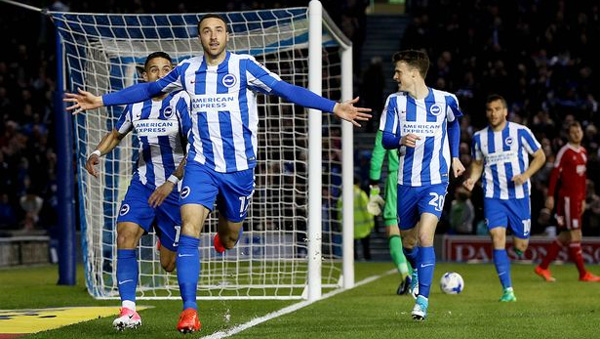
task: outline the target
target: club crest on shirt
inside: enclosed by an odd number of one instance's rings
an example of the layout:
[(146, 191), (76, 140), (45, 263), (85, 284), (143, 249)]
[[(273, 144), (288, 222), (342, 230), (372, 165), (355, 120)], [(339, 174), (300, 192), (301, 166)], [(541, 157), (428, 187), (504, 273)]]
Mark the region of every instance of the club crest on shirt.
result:
[(189, 186), (185, 186), (181, 191), (180, 196), (181, 199), (184, 199), (188, 197), (191, 192), (191, 190)]
[(511, 146), (513, 142), (513, 138), (509, 136), (510, 137), (507, 137), (504, 141), (507, 146)]
[(436, 103), (431, 106), (429, 111), (430, 111), (431, 114), (436, 116), (442, 113), (442, 109), (440, 105)]
[(222, 78), (222, 83), (225, 87), (230, 88), (236, 85), (237, 81), (237, 79), (235, 75), (231, 73), (229, 73)]
[(123, 216), (127, 214), (130, 210), (130, 206), (128, 204), (124, 204), (121, 206), (120, 213), (119, 211), (120, 216)]
[(166, 119), (168, 119), (173, 115), (174, 111), (172, 107), (170, 106), (169, 106), (164, 109), (163, 114)]

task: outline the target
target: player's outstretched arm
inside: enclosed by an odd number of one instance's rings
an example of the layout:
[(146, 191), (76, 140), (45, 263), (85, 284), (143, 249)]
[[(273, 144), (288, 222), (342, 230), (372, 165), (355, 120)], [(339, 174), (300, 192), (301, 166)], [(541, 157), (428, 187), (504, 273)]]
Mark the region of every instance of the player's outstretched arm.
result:
[(71, 93), (65, 93), (66, 97), (62, 101), (69, 103), (73, 104), (66, 109), (69, 111), (73, 111), (72, 114), (77, 114), (85, 110), (93, 109), (105, 106), (131, 104), (147, 100), (161, 93), (163, 88), (165, 88), (167, 84), (158, 81), (156, 82), (136, 84), (116, 92), (106, 94), (100, 97), (92, 94), (79, 88), (78, 90), (79, 94)]
[(175, 187), (183, 177), (184, 169), (186, 162), (185, 156), (176, 169), (164, 183), (156, 189), (149, 198), (148, 203), (151, 207), (155, 208), (161, 205), (164, 201), (171, 193)]
[(112, 151), (120, 142), (124, 136), (115, 129), (112, 130), (112, 131), (106, 134), (96, 148), (94, 152), (91, 153), (86, 162), (86, 166), (85, 167), (89, 174), (97, 178), (99, 174), (95, 166), (99, 164), (99, 158), (104, 155)]
[(360, 127), (359, 121), (369, 120), (371, 117), (369, 108), (355, 107), (354, 104), (358, 101), (359, 97), (339, 103), (333, 101), (320, 96), (302, 87), (290, 84), (280, 80), (272, 88), (271, 93), (281, 97), (296, 104), (306, 107), (320, 110), (326, 112), (332, 112), (340, 118), (351, 122), (356, 126)]

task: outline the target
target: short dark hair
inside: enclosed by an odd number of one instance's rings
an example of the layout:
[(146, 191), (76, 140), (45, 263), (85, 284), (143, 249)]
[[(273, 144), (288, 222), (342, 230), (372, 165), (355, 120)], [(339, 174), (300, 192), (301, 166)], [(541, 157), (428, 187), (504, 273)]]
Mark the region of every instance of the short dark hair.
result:
[(144, 66), (144, 71), (146, 71), (146, 69), (150, 61), (155, 58), (163, 58), (167, 60), (172, 64), (172, 60), (170, 56), (167, 53), (160, 51), (156, 52), (154, 52), (149, 55), (148, 56), (145, 61)]
[(395, 53), (392, 58), (394, 63), (395, 64), (400, 61), (406, 62), (409, 66), (417, 68), (422, 77), (425, 79), (430, 65), (430, 61), (428, 57), (427, 53), (417, 50), (404, 50)]
[(207, 14), (201, 17), (197, 24), (198, 34), (200, 34), (200, 26), (203, 21), (210, 18), (215, 18), (221, 20), (225, 25), (226, 31), (229, 32), (227, 20), (222, 15), (216, 14), (214, 14), (210, 13), (212, 14)]
[(581, 123), (577, 121), (574, 121), (569, 124), (568, 129), (569, 130), (574, 127), (582, 128), (582, 127)]
[(507, 109), (507, 103), (504, 97), (498, 94), (492, 94), (488, 96), (486, 100), (486, 105), (494, 101), (501, 101), (505, 109), (506, 107)]

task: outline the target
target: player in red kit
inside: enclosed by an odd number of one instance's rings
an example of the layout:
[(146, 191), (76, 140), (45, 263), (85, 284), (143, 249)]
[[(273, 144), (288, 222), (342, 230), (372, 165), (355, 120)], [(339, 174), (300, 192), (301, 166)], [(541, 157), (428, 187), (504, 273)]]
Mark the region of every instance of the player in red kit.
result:
[(581, 247), (582, 232), (581, 227), (582, 215), (585, 209), (586, 185), (586, 174), (587, 152), (581, 145), (583, 134), (581, 126), (577, 121), (568, 126), (568, 143), (559, 150), (550, 178), (546, 207), (551, 210), (555, 207), (555, 193), (559, 180), (560, 184), (558, 191), (558, 201), (556, 205), (556, 215), (560, 232), (556, 239), (551, 245), (541, 264), (535, 268), (535, 273), (549, 282), (554, 282), (555, 280), (548, 268), (550, 263), (554, 260), (562, 247), (568, 245), (570, 256), (578, 268), (580, 281), (600, 282), (600, 277), (593, 275), (585, 269)]

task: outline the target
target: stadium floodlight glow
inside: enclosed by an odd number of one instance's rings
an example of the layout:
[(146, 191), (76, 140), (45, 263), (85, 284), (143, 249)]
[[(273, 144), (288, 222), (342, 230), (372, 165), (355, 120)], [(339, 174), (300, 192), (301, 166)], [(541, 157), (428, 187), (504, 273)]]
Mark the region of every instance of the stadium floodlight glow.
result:
[[(245, 225), (244, 235), (235, 248), (220, 256), (212, 249), (212, 238), (216, 230), (216, 212), (210, 217), (200, 239), (201, 272), (198, 289), (198, 298), (263, 299), (298, 299), (321, 294), (321, 289), (349, 287), (353, 284), (352, 235), (342, 248), (342, 225), (337, 221), (334, 201), (342, 194), (342, 172), (353, 173), (351, 147), (342, 149), (343, 142), (352, 145), (352, 132), (332, 115), (317, 112), (319, 125), (309, 124), (309, 111), (273, 96), (259, 96), (258, 164), (255, 171), (256, 189)], [(139, 69), (148, 54), (157, 51), (165, 51), (176, 61), (203, 54), (197, 38), (197, 21), (204, 14), (102, 14), (49, 12), (61, 36), (71, 92), (81, 87), (97, 95), (118, 90), (140, 81)], [(297, 8), (221, 13), (229, 22), (231, 51), (252, 54), (257, 60), (289, 82), (303, 87), (316, 88), (314, 81), (318, 81), (324, 96), (335, 100), (350, 99), (352, 91), (351, 45), (320, 6), (320, 2), (313, 0), (309, 8)], [(137, 156), (136, 138), (129, 134), (115, 150), (101, 159), (99, 179), (94, 178), (85, 171), (85, 161), (104, 134), (111, 130), (119, 117), (122, 107), (110, 107), (86, 112), (74, 117), (77, 152), (79, 199), (87, 289), (91, 295), (100, 299), (117, 299), (116, 264), (116, 219), (120, 203), (129, 184)], [(151, 233), (140, 241), (138, 252), (139, 272), (138, 299), (179, 298), (176, 275), (162, 271), (155, 246), (156, 236)], [(316, 20), (322, 25), (321, 43), (311, 45), (310, 23)], [(310, 134), (318, 134), (318, 152), (311, 151)], [(318, 206), (322, 218), (310, 220), (308, 211)], [(308, 55), (321, 61), (320, 69), (311, 69)], [(310, 161), (321, 161), (316, 173), (309, 173)], [(352, 176), (345, 175), (344, 183), (352, 193)], [(352, 232), (351, 220), (345, 220), (345, 230)], [(322, 183), (312, 189), (314, 174)], [(313, 72), (322, 72), (322, 76), (309, 76)], [(343, 208), (351, 213), (352, 203)], [(314, 235), (307, 231), (316, 228)]]

